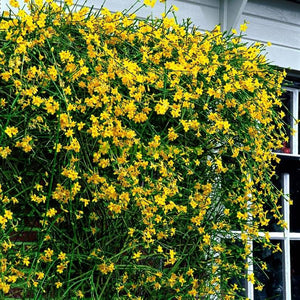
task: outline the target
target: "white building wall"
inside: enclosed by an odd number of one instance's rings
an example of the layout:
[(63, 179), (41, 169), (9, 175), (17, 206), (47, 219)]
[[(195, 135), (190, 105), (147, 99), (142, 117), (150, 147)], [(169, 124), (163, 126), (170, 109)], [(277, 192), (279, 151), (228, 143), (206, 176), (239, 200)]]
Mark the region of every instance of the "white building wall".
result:
[(147, 16), (158, 17), (158, 18), (173, 5), (174, 5), (180, 9), (176, 13), (177, 20), (180, 24), (185, 19), (189, 18), (198, 29), (203, 31), (206, 30), (212, 30), (219, 22), (219, 0), (168, 0), (164, 3), (159, 2), (158, 0), (154, 8), (148, 7), (139, 8), (143, 5), (143, 0), (138, 1), (136, 0), (106, 0), (104, 4), (102, 0), (77, 0), (77, 4), (81, 5), (85, 3), (85, 6), (92, 7), (95, 9), (99, 9), (102, 5), (113, 12), (120, 11), (127, 11), (128, 8), (133, 7), (128, 13), (135, 12), (138, 8), (137, 16), (141, 18), (146, 18)]
[[(150, 15), (154, 17), (160, 17), (162, 13), (172, 5), (179, 7), (176, 13), (177, 18), (180, 23), (185, 19), (189, 18), (198, 29), (202, 31), (213, 29), (215, 25), (226, 22), (229, 28), (234, 27), (239, 30), (239, 25), (245, 21), (249, 22), (248, 27), (246, 41), (249, 42), (258, 41), (264, 43), (271, 42), (272, 46), (267, 49), (268, 53), (267, 57), (272, 64), (282, 67), (300, 71), (300, 4), (284, 0), (182, 0), (167, 0), (165, 4), (158, 1), (154, 8), (147, 7), (138, 11), (138, 16), (144, 18)], [(105, 7), (113, 11), (122, 11), (126, 9), (136, 2), (136, 0), (106, 0)], [(102, 0), (87, 0), (86, 5), (100, 8)], [(236, 8), (237, 2), (243, 10), (240, 16), (232, 16), (232, 10)], [(228, 15), (229, 20), (224, 17), (224, 13)], [(85, 0), (79, 0), (81, 4)], [(233, 12), (239, 13), (238, 9)], [(141, 4), (144, 0), (140, 0)]]
[(300, 71), (300, 3), (296, 3), (280, 0), (248, 0), (248, 1), (242, 14), (239, 19), (239, 23), (241, 23), (245, 20), (249, 22), (248, 27), (246, 40), (250, 42), (257, 41), (265, 43), (269, 41), (273, 44), (267, 49), (269, 60), (274, 64), (285, 68), (289, 68)]

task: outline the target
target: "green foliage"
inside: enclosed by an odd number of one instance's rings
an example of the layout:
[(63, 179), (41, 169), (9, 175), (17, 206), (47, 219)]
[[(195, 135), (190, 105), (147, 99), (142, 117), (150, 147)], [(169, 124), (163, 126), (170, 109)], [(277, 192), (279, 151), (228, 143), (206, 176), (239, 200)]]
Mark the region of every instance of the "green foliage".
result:
[[(178, 23), (167, 14), (161, 19), (139, 21), (135, 16), (109, 12), (103, 8), (97, 15), (85, 7), (76, 10), (68, 0), (61, 6), (50, 0), (28, 3), (29, 13), (21, 10), (12, 18), (5, 14), (0, 23), (0, 107), (0, 188), (0, 225), (0, 289), (5, 297), (20, 295), (34, 299), (70, 299), (74, 297), (89, 299), (207, 299), (211, 294), (226, 300), (236, 298), (242, 289), (233, 281), (245, 278), (246, 258), (252, 253), (248, 242), (251, 238), (266, 247), (272, 247), (267, 234), (262, 236), (271, 214), (283, 226), (277, 204), (280, 194), (273, 186), (271, 180), (274, 175), (274, 163), (278, 160), (272, 150), (280, 148), (285, 137), (282, 126), (280, 107), (281, 84), (284, 75), (270, 66), (263, 54), (263, 45), (257, 44), (247, 46), (241, 42), (241, 34), (222, 33), (218, 26), (211, 32), (203, 33)], [(263, 288), (251, 274), (247, 279), (253, 281), (258, 289)], [(17, 2), (11, 0), (11, 5), (18, 7)]]

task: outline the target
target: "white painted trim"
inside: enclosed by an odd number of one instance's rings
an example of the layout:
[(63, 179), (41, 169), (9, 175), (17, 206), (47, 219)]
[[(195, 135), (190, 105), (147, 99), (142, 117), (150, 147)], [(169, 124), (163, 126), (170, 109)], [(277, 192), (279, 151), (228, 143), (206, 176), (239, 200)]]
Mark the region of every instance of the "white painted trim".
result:
[(300, 154), (295, 154), (281, 153), (273, 152), (276, 154), (280, 156), (292, 157), (295, 158), (300, 159)]

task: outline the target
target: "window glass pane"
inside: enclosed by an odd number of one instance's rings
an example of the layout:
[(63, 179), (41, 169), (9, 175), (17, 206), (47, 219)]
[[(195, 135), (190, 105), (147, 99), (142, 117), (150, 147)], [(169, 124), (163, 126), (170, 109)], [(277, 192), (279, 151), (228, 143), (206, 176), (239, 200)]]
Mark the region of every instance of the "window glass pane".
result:
[(300, 209), (300, 169), (296, 169), (292, 172), (290, 172), (290, 197), (294, 204), (290, 206), (290, 231), (293, 232), (300, 232), (300, 219), (299, 215)]
[(292, 299), (295, 300), (300, 300), (300, 241), (291, 241), (291, 252), (290, 250), (291, 256), (291, 281), (292, 295)]
[[(227, 239), (225, 242), (227, 246), (227, 249), (231, 248), (231, 254), (226, 257), (222, 257), (224, 258), (222, 259), (227, 261), (229, 265), (235, 266), (238, 268), (232, 268), (232, 274), (229, 275), (231, 276), (227, 281), (232, 288), (235, 284), (238, 287), (235, 291), (235, 296), (239, 296), (243, 297), (242, 299), (247, 296), (246, 291), (246, 282), (245, 277), (246, 273), (242, 274), (240, 270), (245, 270), (245, 260), (240, 257), (241, 248), (243, 248), (244, 244), (240, 241), (238, 236), (236, 240)], [(228, 276), (228, 273), (225, 275)], [(241, 299), (239, 298), (237, 297), (237, 299)], [(238, 274), (239, 276), (236, 275)]]
[[(262, 246), (254, 243), (254, 255), (255, 259), (259, 259), (267, 263), (268, 268), (265, 270), (263, 270), (256, 265), (254, 265), (254, 273), (260, 282), (264, 284), (264, 288), (261, 292), (255, 289), (254, 294), (255, 295), (254, 299), (257, 300), (274, 299), (279, 300), (284, 299), (283, 269), (283, 256), (282, 252), (278, 251), (274, 253), (269, 249), (262, 248)], [(280, 241), (272, 241), (275, 245), (279, 243), (282, 250), (283, 248), (283, 243)]]
[[(265, 209), (269, 211), (267, 215), (268, 219), (270, 220), (267, 227), (266, 226), (266, 231), (273, 232), (282, 232), (283, 230), (283, 229), (280, 225), (276, 224), (278, 223), (278, 219), (275, 219), (272, 212), (270, 212), (270, 207), (266, 205)], [(279, 174), (279, 175), (275, 177), (274, 176), (272, 181), (275, 186), (280, 190), (284, 189), (283, 188), (283, 174)], [(281, 215), (283, 213), (282, 208), (283, 207), (282, 202), (284, 200), (280, 199), (278, 200), (278, 204), (281, 208), (280, 207), (280, 211)]]
[[(295, 154), (300, 154), (300, 136), (299, 123), (297, 126), (297, 133), (296, 133), (298, 136), (298, 153)], [(300, 100), (300, 91), (298, 94), (298, 119), (300, 116), (300, 102), (299, 104)]]
[[(289, 91), (287, 91), (283, 94), (282, 99), (282, 101), (283, 105), (282, 110), (285, 114), (283, 121), (286, 125), (290, 125), (291, 126), (293, 122), (292, 121), (291, 112), (292, 114), (291, 108), (292, 110), (292, 105), (293, 93)], [(289, 139), (289, 141), (285, 143), (286, 142), (282, 141), (283, 145), (282, 149), (280, 149), (280, 152), (285, 153), (290, 153), (290, 140), (292, 139)], [(286, 133), (290, 138), (291, 134), (290, 129), (286, 126)]]
[[(228, 283), (232, 286), (236, 284), (238, 287), (238, 291), (237, 289), (235, 296), (238, 297), (238, 296), (243, 298), (240, 299), (244, 299), (247, 295), (246, 290), (246, 280), (244, 279), (240, 279), (232, 278), (228, 280)], [(239, 299), (241, 298), (236, 298)]]

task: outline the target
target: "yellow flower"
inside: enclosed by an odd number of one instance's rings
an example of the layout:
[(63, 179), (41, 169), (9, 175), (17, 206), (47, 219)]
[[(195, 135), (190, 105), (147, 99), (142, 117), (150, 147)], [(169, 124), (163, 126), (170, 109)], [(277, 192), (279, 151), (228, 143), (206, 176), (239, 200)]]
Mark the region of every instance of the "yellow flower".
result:
[(30, 262), (29, 257), (27, 256), (23, 258), (23, 263), (25, 266), (29, 266)]
[(161, 284), (157, 282), (155, 282), (154, 286), (155, 290), (159, 290), (161, 288)]
[(12, 220), (13, 218), (13, 214), (10, 210), (6, 210), (5, 208), (4, 213), (5, 211), (4, 216), (4, 217), (8, 219), (8, 220)]
[(78, 129), (80, 132), (85, 125), (85, 123), (81, 122), (77, 124)]
[(0, 220), (1, 228), (4, 229), (5, 229), (7, 221), (8, 220), (0, 215)]
[(60, 252), (58, 256), (58, 259), (63, 260), (67, 259), (66, 258), (66, 253), (62, 252)]
[(1, 73), (1, 76), (3, 80), (8, 81), (10, 78), (12, 74), (9, 72), (5, 72)]
[(137, 252), (133, 254), (133, 259), (136, 259), (134, 260), (139, 261), (140, 258), (142, 254), (142, 252), (140, 251)]
[(9, 2), (10, 6), (14, 7), (15, 8), (19, 8), (20, 6), (18, 1), (16, 0), (10, 0)]
[(211, 238), (209, 234), (205, 234), (203, 238), (203, 240), (206, 245), (210, 245), (210, 238)]
[(50, 77), (53, 81), (56, 81), (58, 73), (55, 67), (56, 66), (51, 66), (50, 68), (49, 66), (47, 70)]
[(193, 276), (194, 270), (190, 268), (186, 273), (188, 276)]
[(72, 94), (70, 86), (67, 86), (67, 87), (63, 89), (66, 95), (71, 95)]
[(73, 5), (73, 0), (65, 0), (65, 3), (69, 6)]
[(175, 141), (173, 140), (177, 139), (178, 135), (175, 131), (173, 127), (172, 127), (168, 129), (168, 139), (171, 141)]
[(250, 281), (253, 285), (255, 281), (254, 273), (250, 273), (249, 275), (248, 273), (247, 280)]
[(74, 55), (68, 50), (64, 51), (61, 51), (59, 54), (60, 58), (62, 62), (73, 62), (74, 60)]
[(10, 137), (11, 137), (17, 134), (18, 132), (18, 128), (17, 128), (13, 126), (7, 126), (5, 130), (5, 133)]
[(188, 294), (191, 296), (196, 297), (198, 294), (197, 290), (193, 288), (192, 290), (188, 291)]
[(84, 298), (84, 295), (82, 291), (80, 290), (79, 289), (76, 293), (76, 296), (80, 298)]
[(5, 157), (6, 159), (8, 155), (11, 154), (12, 151), (11, 150), (8, 146), (4, 147), (6, 148), (0, 147), (0, 156), (5, 159)]
[(51, 97), (48, 97), (50, 98), (43, 103), (45, 103), (45, 107), (47, 111), (47, 113), (53, 114), (57, 111), (59, 110), (59, 103), (53, 99), (52, 95)]
[(52, 240), (51, 239), (50, 235), (46, 235), (44, 238), (45, 242), (46, 241)]
[(66, 264), (64, 263), (59, 263), (61, 264), (57, 265), (57, 272), (61, 274), (62, 274), (65, 268), (66, 268)]
[(132, 238), (135, 231), (135, 229), (133, 228), (129, 228), (128, 235), (130, 235)]
[(54, 252), (52, 249), (48, 248), (45, 250), (44, 249), (45, 256), (49, 258), (51, 258)]
[(37, 275), (37, 279), (40, 280), (44, 278), (44, 273), (42, 272), (37, 272), (36, 275)]
[(27, 135), (20, 141), (16, 142), (16, 147), (20, 147), (23, 148), (23, 151), (26, 152), (26, 153), (31, 151), (32, 150), (32, 146), (29, 144), (32, 140), (32, 137), (31, 137)]
[(15, 275), (11, 275), (9, 276), (7, 281), (13, 283), (15, 283), (17, 281), (18, 277)]
[(151, 6), (153, 8), (156, 2), (156, 0), (144, 0), (144, 4), (147, 6)]
[(46, 214), (46, 216), (51, 217), (55, 216), (57, 212), (58, 211), (54, 208), (52, 208), (48, 210)]
[(240, 25), (240, 30), (241, 32), (245, 32), (247, 30), (247, 26), (248, 27), (246, 22)]
[(40, 7), (42, 7), (43, 4), (43, 0), (35, 0), (35, 4)]
[(108, 209), (113, 212), (118, 214), (121, 213), (121, 209), (122, 209), (121, 205), (110, 202), (108, 206)]
[(112, 263), (109, 265), (105, 264), (107, 263), (103, 263), (97, 266), (99, 271), (101, 271), (101, 273), (106, 274), (113, 272), (114, 268), (115, 268), (113, 263)]

